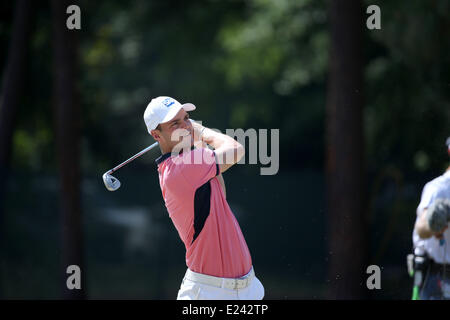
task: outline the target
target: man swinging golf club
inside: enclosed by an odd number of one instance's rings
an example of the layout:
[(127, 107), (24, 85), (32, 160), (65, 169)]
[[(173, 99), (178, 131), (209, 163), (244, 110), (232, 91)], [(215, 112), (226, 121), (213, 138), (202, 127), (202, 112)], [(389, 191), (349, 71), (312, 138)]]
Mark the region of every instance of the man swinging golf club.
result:
[[(187, 112), (195, 110), (195, 105), (188, 103), (183, 105), (171, 97), (157, 97), (149, 103), (144, 113), (144, 120), (148, 131), (159, 144), (162, 154), (157, 160), (160, 186), (167, 210), (186, 248), (186, 264), (188, 268), (178, 292), (177, 300), (254, 300), (263, 299), (264, 289), (261, 283), (255, 276), (250, 253), (238, 223), (226, 200), (225, 185), (222, 174), (245, 155), (243, 146), (229, 136), (214, 131), (190, 120)], [(211, 146), (214, 150), (209, 149), (206, 145)]]

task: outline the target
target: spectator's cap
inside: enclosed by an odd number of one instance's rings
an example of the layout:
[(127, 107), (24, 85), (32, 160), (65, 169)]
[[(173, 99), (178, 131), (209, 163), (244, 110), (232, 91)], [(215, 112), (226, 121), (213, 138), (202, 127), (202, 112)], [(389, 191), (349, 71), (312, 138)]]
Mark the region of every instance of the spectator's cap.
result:
[(446, 141), (447, 149), (450, 156), (450, 137), (448, 137)]

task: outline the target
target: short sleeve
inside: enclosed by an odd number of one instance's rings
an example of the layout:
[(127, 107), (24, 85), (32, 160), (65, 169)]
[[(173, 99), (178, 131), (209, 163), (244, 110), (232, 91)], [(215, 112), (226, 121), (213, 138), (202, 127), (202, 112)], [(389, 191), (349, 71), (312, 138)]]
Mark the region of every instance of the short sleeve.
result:
[(420, 215), (421, 211), (429, 207), (436, 197), (436, 191), (432, 184), (428, 183), (429, 184), (426, 184), (422, 192), (421, 199), (421, 200), (417, 209), (417, 215)]
[(181, 156), (178, 160), (177, 166), (181, 173), (192, 186), (196, 189), (204, 184), (208, 181), (216, 176), (220, 173), (219, 167), (217, 163), (214, 151), (207, 148), (200, 148), (198, 149), (194, 149), (181, 155)]

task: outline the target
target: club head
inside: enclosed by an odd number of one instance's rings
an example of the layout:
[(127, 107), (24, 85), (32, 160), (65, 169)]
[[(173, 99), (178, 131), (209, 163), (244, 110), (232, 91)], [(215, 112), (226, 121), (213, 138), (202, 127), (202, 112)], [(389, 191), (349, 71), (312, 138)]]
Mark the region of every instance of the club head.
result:
[(120, 188), (121, 184), (119, 180), (111, 175), (107, 173), (106, 172), (103, 176), (103, 180), (106, 188), (110, 191), (115, 191)]

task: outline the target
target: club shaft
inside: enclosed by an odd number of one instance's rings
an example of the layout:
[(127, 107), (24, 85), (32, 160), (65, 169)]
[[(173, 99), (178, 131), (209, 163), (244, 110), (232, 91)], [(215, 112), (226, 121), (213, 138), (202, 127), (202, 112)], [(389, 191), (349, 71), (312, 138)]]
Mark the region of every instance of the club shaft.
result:
[(157, 146), (159, 142), (155, 142), (155, 143), (144, 149), (130, 158), (123, 162), (107, 172), (107, 174), (111, 174), (119, 169), (125, 165), (139, 157), (145, 153), (151, 150)]

